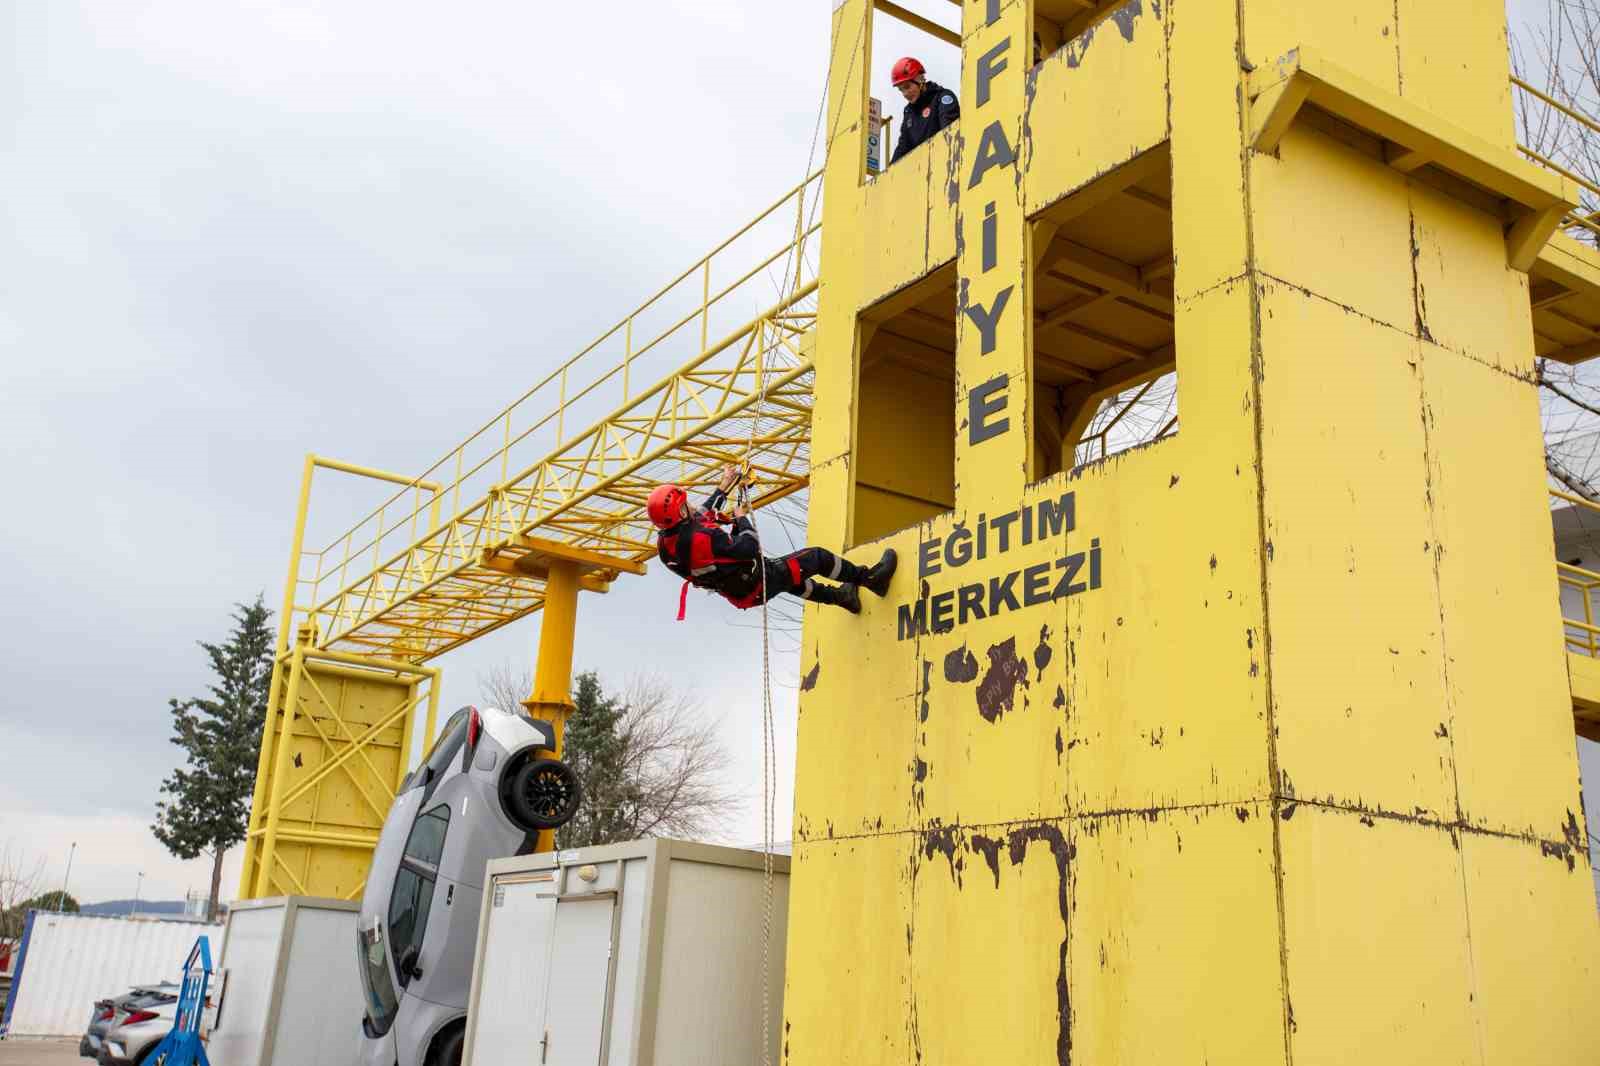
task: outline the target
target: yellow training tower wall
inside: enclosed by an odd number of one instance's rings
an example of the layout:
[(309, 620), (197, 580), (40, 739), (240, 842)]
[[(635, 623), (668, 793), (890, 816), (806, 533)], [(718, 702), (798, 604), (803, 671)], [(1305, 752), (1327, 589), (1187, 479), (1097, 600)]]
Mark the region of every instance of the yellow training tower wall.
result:
[[(1542, 459), (1527, 271), (1572, 199), (1571, 189), (1516, 157), (1502, 5), (1441, 0), (1135, 0), (1114, 8), (1081, 0), (965, 0), (959, 123), (873, 180), (863, 177), (870, 72), (872, 0), (841, 0), (834, 15), (811, 477), (811, 539), (867, 562), (892, 545), (902, 562), (888, 598), (867, 597), (863, 615), (806, 609), (783, 1053), (793, 1066), (851, 1063), (1593, 1063), (1600, 932), (1587, 862)], [(1071, 448), (1101, 398), (1176, 367), (1181, 429), (1151, 444), (1075, 469)], [(1067, 304), (1042, 298), (1052, 261), (1095, 283)]]

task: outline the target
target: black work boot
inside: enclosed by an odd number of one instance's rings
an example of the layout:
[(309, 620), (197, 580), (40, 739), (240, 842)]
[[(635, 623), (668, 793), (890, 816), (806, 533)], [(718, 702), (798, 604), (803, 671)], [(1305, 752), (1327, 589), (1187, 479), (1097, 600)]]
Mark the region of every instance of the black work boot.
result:
[(866, 570), (866, 576), (862, 579), (861, 584), (880, 597), (885, 596), (897, 566), (897, 553), (892, 549), (886, 549), (879, 561), (874, 565)]
[(840, 606), (852, 613), (859, 614), (861, 608), (858, 587), (853, 583), (830, 585), (808, 579), (800, 593), (803, 599), (820, 604)]

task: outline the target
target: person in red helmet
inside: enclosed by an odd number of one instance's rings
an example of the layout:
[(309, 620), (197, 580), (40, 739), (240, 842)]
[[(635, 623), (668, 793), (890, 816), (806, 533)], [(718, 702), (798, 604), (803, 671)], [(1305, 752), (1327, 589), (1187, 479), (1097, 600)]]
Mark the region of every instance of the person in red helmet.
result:
[[(737, 467), (726, 469), (717, 488), (698, 510), (691, 510), (686, 492), (677, 485), (665, 484), (655, 487), (646, 503), (649, 517), (658, 530), (658, 556), (668, 569), (685, 580), (680, 593), (678, 620), (684, 617), (689, 585), (717, 592), (740, 610), (754, 607), (782, 592), (813, 602), (841, 606), (855, 614), (860, 612), (859, 587), (865, 587), (879, 596), (885, 595), (896, 567), (896, 552), (887, 549), (872, 568), (858, 566), (821, 547), (809, 547), (777, 558), (762, 556), (756, 531), (743, 505), (736, 506), (731, 515), (722, 513), (729, 494), (741, 479)], [(841, 584), (828, 585), (816, 579), (825, 578)]]
[(956, 96), (950, 91), (927, 79), (924, 64), (912, 57), (903, 57), (892, 67), (892, 82), (907, 101), (896, 147), (890, 160), (892, 164), (959, 118), (960, 110)]

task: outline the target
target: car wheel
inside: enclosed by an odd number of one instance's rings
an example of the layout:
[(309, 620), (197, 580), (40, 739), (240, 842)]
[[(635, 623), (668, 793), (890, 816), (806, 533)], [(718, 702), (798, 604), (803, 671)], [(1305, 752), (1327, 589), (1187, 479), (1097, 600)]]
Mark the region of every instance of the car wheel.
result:
[(436, 1042), (426, 1066), (461, 1066), (464, 1049), (464, 1026), (458, 1026)]
[(504, 800), (507, 813), (518, 825), (531, 830), (553, 830), (567, 823), (577, 812), (581, 799), (581, 786), (576, 773), (568, 764), (556, 759), (532, 759), (512, 768), (507, 775)]

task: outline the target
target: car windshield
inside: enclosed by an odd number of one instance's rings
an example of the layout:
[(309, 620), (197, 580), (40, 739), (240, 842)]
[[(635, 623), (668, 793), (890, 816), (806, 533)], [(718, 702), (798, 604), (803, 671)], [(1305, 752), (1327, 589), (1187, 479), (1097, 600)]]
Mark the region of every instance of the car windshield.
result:
[(437, 738), (414, 775), (411, 787), (422, 787), (433, 784), (441, 777), (451, 761), (460, 751), (467, 738), (470, 709), (463, 708), (451, 716), (440, 731)]
[(398, 1000), (389, 969), (388, 958), (380, 922), (374, 921), (371, 927), (357, 930), (358, 950), (361, 965), (360, 969), (366, 1000), (366, 1011), (375, 1035), (384, 1035), (392, 1025), (398, 1010)]

